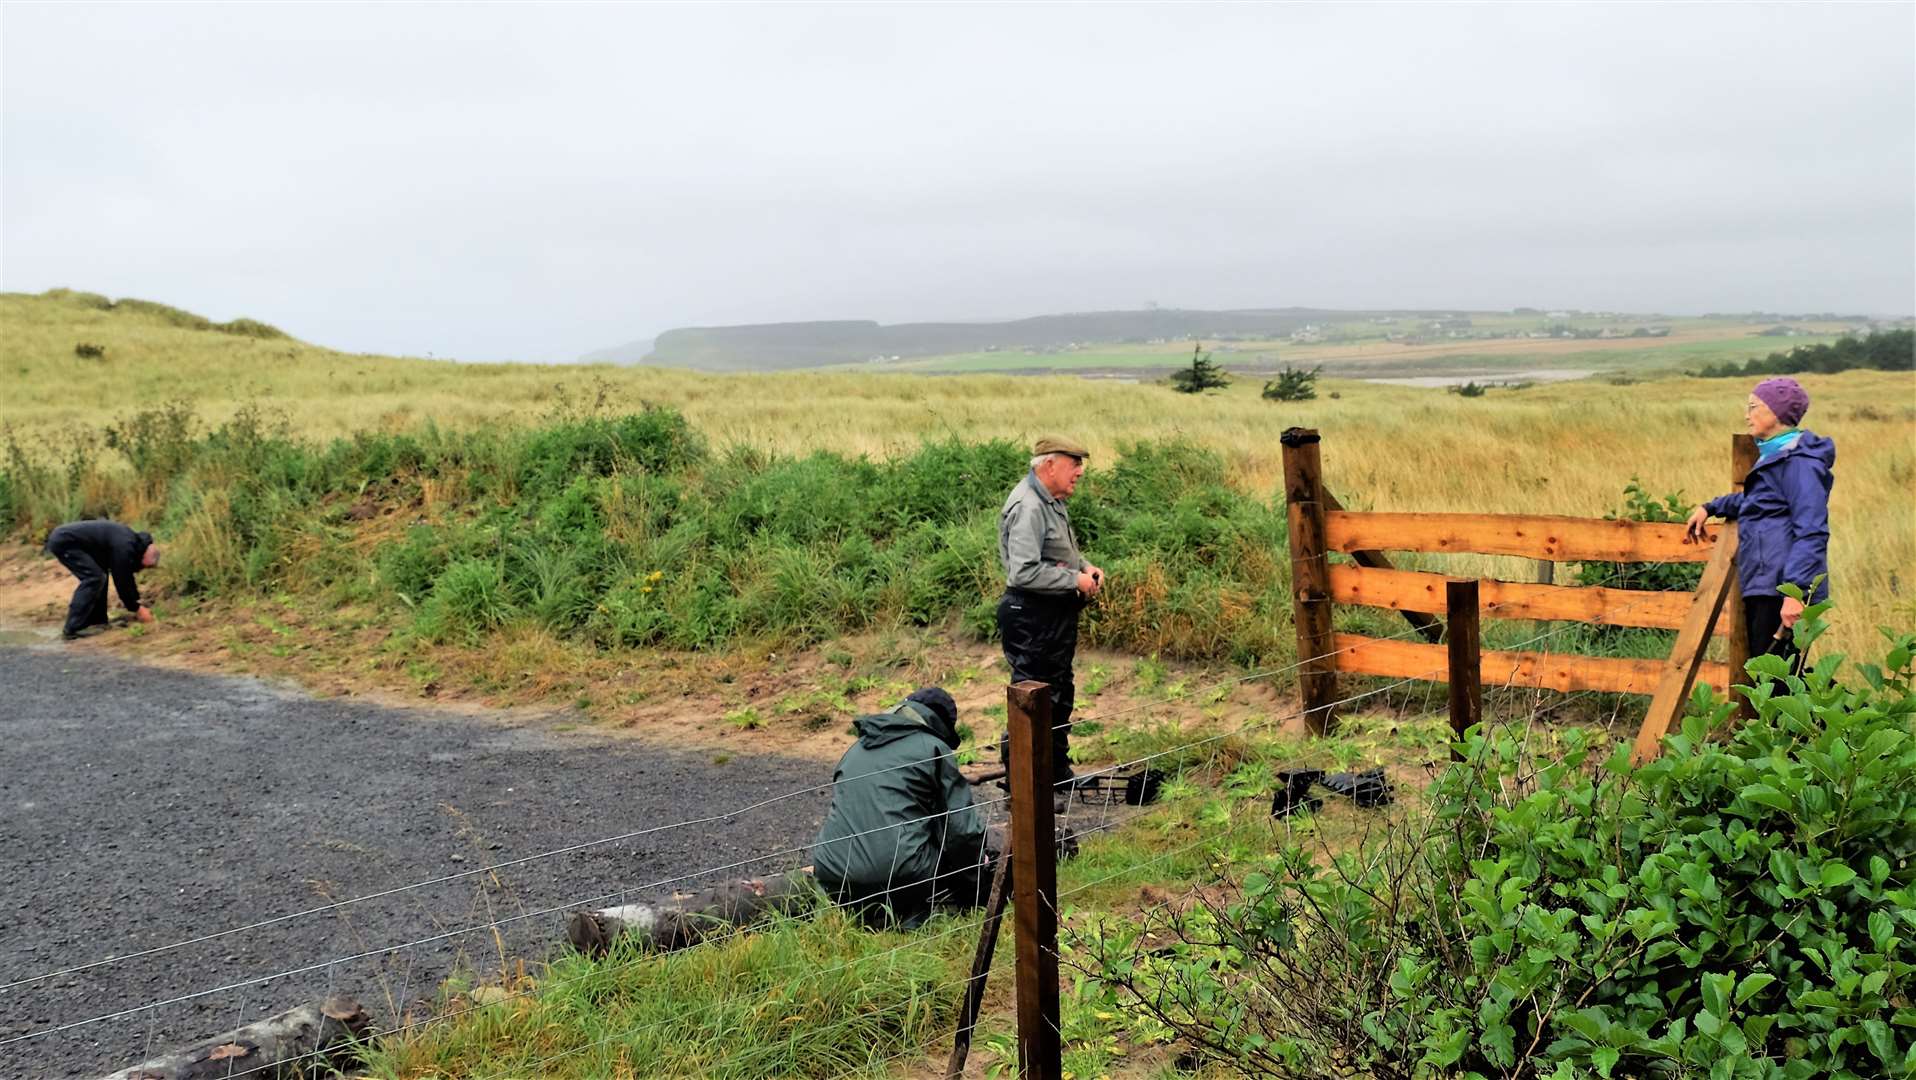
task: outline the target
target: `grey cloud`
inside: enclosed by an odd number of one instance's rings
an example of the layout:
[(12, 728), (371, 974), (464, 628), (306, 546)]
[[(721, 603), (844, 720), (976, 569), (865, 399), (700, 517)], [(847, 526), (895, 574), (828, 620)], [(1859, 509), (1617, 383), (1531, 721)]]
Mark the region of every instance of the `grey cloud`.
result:
[(1056, 6), (13, 5), (0, 9), (0, 288), (66, 285), (269, 319), (309, 339), (348, 348), (494, 359), (559, 359), (677, 325), (807, 318), (939, 319), (1139, 305), (1506, 306), (1537, 303), (1673, 311), (1830, 308), (1904, 314), (1916, 307), (1916, 10), (1906, 5)]

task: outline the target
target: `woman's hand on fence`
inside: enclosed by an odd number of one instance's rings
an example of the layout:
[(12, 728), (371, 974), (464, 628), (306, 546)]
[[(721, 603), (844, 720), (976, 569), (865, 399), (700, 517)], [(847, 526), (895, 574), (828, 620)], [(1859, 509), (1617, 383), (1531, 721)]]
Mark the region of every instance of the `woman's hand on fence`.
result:
[(1707, 522), (1709, 515), (1704, 506), (1698, 506), (1693, 510), (1686, 523), (1686, 542), (1699, 543), (1707, 539)]

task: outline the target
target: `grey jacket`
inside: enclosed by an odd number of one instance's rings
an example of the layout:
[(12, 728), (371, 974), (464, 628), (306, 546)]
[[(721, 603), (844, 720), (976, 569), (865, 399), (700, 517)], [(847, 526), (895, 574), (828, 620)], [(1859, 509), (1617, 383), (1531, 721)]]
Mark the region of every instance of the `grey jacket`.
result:
[(1045, 593), (1065, 594), (1075, 592), (1078, 574), (1086, 565), (1075, 538), (1064, 502), (1047, 492), (1032, 471), (1013, 488), (1002, 506), (999, 528), (999, 554), (1005, 570), (1007, 586)]

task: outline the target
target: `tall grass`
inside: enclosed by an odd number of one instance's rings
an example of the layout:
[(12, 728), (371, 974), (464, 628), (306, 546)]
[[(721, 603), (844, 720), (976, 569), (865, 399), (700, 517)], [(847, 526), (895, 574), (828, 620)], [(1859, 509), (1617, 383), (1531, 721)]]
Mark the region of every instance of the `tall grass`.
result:
[(910, 936), (871, 933), (840, 912), (830, 910), (814, 918), (787, 922), (683, 952), (644, 956), (622, 945), (597, 961), (569, 952), (520, 993), (486, 1005), (450, 1002), (454, 1022), (432, 1021), (372, 1049), (365, 1063), (366, 1075), (394, 1080), (450, 1076), (485, 1078), (529, 1077), (694, 1076), (723, 1080), (889, 1075), (888, 1058), (917, 1050), (950, 1024), (952, 987), (963, 980), (958, 955), (970, 946), (969, 934), (933, 936), (940, 948), (902, 947)]
[[(303, 442), (255, 409), (204, 429), (188, 409), (170, 404), (117, 421), (107, 440), (122, 462), (84, 458), (76, 483), (59, 461), (37, 461), (13, 443), (0, 482), (21, 495), (8, 503), (14, 531), (37, 536), (75, 506), (72, 488), (95, 493), (104, 513), (137, 511), (175, 544), (168, 571), (186, 592), (216, 594), (298, 588), (338, 602), (385, 604), (421, 642), (470, 644), (519, 623), (601, 647), (713, 648), (747, 637), (803, 644), (875, 626), (936, 623), (957, 614), (980, 635), (991, 632), (991, 605), (1003, 581), (995, 558), (996, 514), (1005, 492), (1026, 472), (1025, 451), (1007, 441), (936, 440), (883, 462), (820, 451), (794, 458), (737, 447), (714, 457), (701, 435), (670, 409), (570, 419), (514, 430), (360, 435), (323, 444)], [(1138, 443), (1086, 484), (1073, 507), (1079, 531), (1113, 575), (1114, 587), (1086, 623), (1089, 641), (1172, 656), (1274, 659), (1284, 654), (1287, 619), (1282, 509), (1231, 487), (1221, 456), (1186, 442)]]
[[(1277, 433), (1294, 423), (1321, 429), (1326, 482), (1347, 504), (1374, 509), (1603, 514), (1633, 475), (1649, 490), (1699, 501), (1728, 488), (1728, 435), (1739, 429), (1744, 392), (1723, 381), (1675, 378), (1627, 386), (1568, 382), (1472, 399), (1421, 389), (1324, 380), (1316, 402), (1263, 402), (1252, 384), (1196, 399), (1155, 386), (1059, 377), (932, 377), (847, 373), (712, 376), (652, 369), (473, 365), (344, 354), (286, 339), (271, 341), (190, 329), (135, 310), (106, 310), (63, 297), (0, 296), (0, 417), (37, 468), (0, 475), (0, 520), (55, 520), (112, 510), (150, 523), (178, 510), (122, 489), (117, 477), (132, 466), (104, 443), (103, 430), (171, 399), (189, 399), (200, 424), (218, 429), (251, 405), (290, 414), (285, 435), (311, 445), (338, 439), (391, 459), (363, 462), (351, 482), (381, 500), (414, 499), (410, 515), (434, 524), (463, 505), (521, 499), (517, 486), (571, 479), (525, 475), (505, 458), (521, 452), (515, 431), (588, 415), (643, 414), (647, 402), (675, 410), (709, 445), (708, 462), (741, 477), (754, 461), (789, 467), (820, 450), (874, 468), (922, 453), (926, 442), (1022, 444), (1048, 429), (1066, 429), (1093, 448), (1091, 484), (1107, 473), (1121, 445), (1182, 442), (1216, 456), (1221, 486), (1252, 502), (1268, 503), (1282, 478)], [(1831, 504), (1833, 585), (1846, 604), (1833, 643), (1850, 651), (1871, 646), (1874, 625), (1907, 620), (1916, 605), (1916, 521), (1907, 494), (1916, 488), (1916, 380), (1906, 373), (1858, 372), (1802, 377), (1814, 400), (1807, 424), (1840, 444)], [(628, 471), (577, 496), (597, 500), (615, 547), (671, 554), (707, 582), (730, 570), (665, 523), (686, 480)], [(1167, 636), (1189, 638), (1176, 624), (1257, 601), (1254, 589), (1205, 597), (1192, 575), (1159, 581), (1148, 566), (1119, 578), (1110, 549), (1092, 551), (1114, 574), (1114, 592), (1134, 587), (1182, 606)], [(620, 638), (656, 640), (658, 593), (633, 584), (621, 597)], [(370, 535), (359, 523), (333, 520), (297, 529), (284, 542), (304, 556), (328, 558), (326, 537)], [(887, 608), (924, 616), (941, 591), (912, 578), (888, 582)], [(1532, 569), (1509, 559), (1423, 559), (1429, 567), (1527, 580)], [(417, 454), (461, 438), (460, 467), (407, 471)], [(809, 578), (806, 560), (779, 563), (787, 597)], [(244, 577), (246, 566), (232, 550), (219, 559), (219, 577)], [(220, 546), (213, 505), (193, 539)], [(76, 359), (73, 345), (82, 339), (106, 346), (103, 360)], [(605, 572), (590, 549), (573, 555), (589, 579)], [(703, 603), (721, 625), (726, 605), (708, 588)], [(546, 588), (547, 604), (565, 610), (579, 602)], [(1247, 551), (1234, 570), (1261, 581)], [(1132, 638), (1160, 631), (1138, 616)]]

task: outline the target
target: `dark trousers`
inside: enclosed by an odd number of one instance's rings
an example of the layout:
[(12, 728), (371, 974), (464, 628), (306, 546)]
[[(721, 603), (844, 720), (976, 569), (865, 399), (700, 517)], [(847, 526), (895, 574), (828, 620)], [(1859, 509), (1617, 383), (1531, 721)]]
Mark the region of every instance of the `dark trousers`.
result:
[[(1791, 631), (1783, 631), (1780, 639), (1776, 637), (1782, 625), (1781, 610), (1785, 598), (1779, 595), (1767, 596), (1746, 596), (1742, 598), (1749, 648), (1752, 656), (1775, 655), (1783, 657), (1790, 661), (1791, 673), (1800, 676), (1803, 672), (1805, 659), (1796, 645)], [(1738, 672), (1733, 675), (1740, 679), (1744, 673)]]
[(108, 620), (108, 597), (107, 576), (96, 560), (77, 544), (57, 536), (48, 540), (47, 551), (78, 579), (79, 583), (73, 595), (63, 629), (65, 635), (72, 636), (91, 626), (107, 624)]
[(821, 876), (818, 883), (835, 902), (857, 915), (865, 926), (876, 929), (896, 927), (915, 930), (936, 911), (964, 910), (983, 906), (988, 902), (992, 877), (1002, 853), (988, 845), (982, 854), (982, 861), (949, 858), (937, 868), (934, 880), (863, 887), (855, 883), (828, 880)]
[(1002, 596), (997, 609), (998, 627), (1012, 682), (1032, 680), (1048, 683), (1051, 702), (1053, 785), (1073, 777), (1069, 753), (1069, 725), (1075, 702), (1073, 667), (1082, 600), (1075, 592), (1061, 595), (1035, 593), (1013, 588)]

